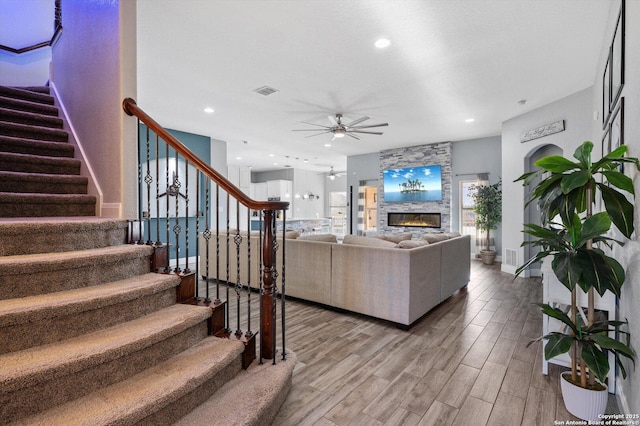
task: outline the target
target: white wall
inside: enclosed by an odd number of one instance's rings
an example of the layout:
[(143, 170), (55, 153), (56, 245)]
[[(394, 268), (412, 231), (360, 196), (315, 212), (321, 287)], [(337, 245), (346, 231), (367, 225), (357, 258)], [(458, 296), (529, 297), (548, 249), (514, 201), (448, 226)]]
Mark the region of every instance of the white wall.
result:
[(325, 185), (326, 175), (313, 171), (298, 169), (294, 169), (293, 188), (293, 193), (301, 195), (309, 191), (321, 198), (317, 199), (311, 199), (293, 198), (291, 211), (288, 217), (290, 219), (296, 218), (300, 219), (325, 217)]
[(136, 185), (132, 184), (137, 178), (136, 157), (137, 121), (123, 112), (121, 105), (124, 96), (136, 98), (136, 46), (135, 27), (136, 11), (135, 2), (88, 2), (81, 0), (65, 0), (62, 17), (64, 30), (61, 38), (53, 50), (52, 71), (52, 81), (74, 129), (76, 138), (83, 149), (100, 187), (103, 196), (102, 215), (113, 217), (137, 217)]
[[(497, 183), (502, 174), (501, 141), (501, 136), (499, 136), (452, 142), (452, 168), (453, 172), (452, 183), (451, 222), (451, 231), (461, 231), (460, 222), (460, 182), (464, 180), (472, 180), (477, 178), (477, 173), (489, 173), (489, 184)], [(494, 242), (499, 257), (502, 252), (502, 223), (497, 229), (490, 232)]]
[[(626, 0), (625, 71), (625, 82), (622, 92), (624, 99), (624, 141), (628, 147), (630, 156), (640, 157), (640, 65), (640, 2), (633, 0)], [(640, 221), (639, 217), (640, 203), (640, 173), (628, 166), (624, 171), (633, 179), (636, 196), (634, 225), (636, 230), (631, 239), (624, 247), (615, 249), (614, 255), (626, 268), (626, 280), (623, 286), (619, 309), (619, 318), (629, 320), (629, 329), (632, 335), (631, 343), (636, 353), (640, 353), (640, 286)], [(627, 365), (627, 372), (630, 376), (624, 382), (620, 376), (617, 388), (619, 407), (628, 414), (640, 414), (640, 366), (634, 370), (631, 365)], [(611, 6), (607, 28), (600, 51), (599, 67), (596, 73), (591, 103), (593, 111), (601, 111), (602, 77), (608, 49), (612, 39), (619, 8), (619, 1), (614, 1)], [(595, 141), (603, 134), (601, 119), (591, 125)]]
[[(502, 255), (505, 260), (505, 249), (511, 249), (516, 250), (518, 254), (517, 265), (524, 263), (524, 249), (520, 246), (523, 241), (524, 206), (525, 202), (524, 188), (520, 182), (512, 182), (525, 172), (527, 157), (541, 146), (552, 144), (562, 148), (565, 156), (571, 156), (577, 147), (586, 140), (592, 140), (593, 115), (591, 106), (593, 95), (593, 88), (588, 88), (567, 97), (504, 122), (502, 130), (502, 170), (503, 192)], [(565, 131), (523, 143), (519, 142), (521, 135), (527, 131), (560, 120), (565, 120)], [(503, 261), (502, 272), (515, 273), (516, 266), (507, 265)]]

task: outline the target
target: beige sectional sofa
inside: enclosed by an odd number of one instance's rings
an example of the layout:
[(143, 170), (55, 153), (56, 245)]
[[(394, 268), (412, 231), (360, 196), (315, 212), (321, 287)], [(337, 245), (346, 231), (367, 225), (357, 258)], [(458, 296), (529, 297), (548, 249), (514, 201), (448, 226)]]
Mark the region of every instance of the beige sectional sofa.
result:
[[(285, 286), (286, 295), (390, 321), (403, 326), (410, 326), (434, 307), (468, 284), (470, 271), (470, 237), (462, 236), (413, 248), (399, 248), (395, 243), (360, 240), (367, 237), (345, 238), (346, 244), (307, 240), (300, 238), (286, 240)], [(247, 278), (252, 288), (259, 288), (259, 246), (257, 233), (251, 233), (251, 266), (247, 260), (247, 236), (245, 232), (240, 248), (240, 284), (247, 284)], [(228, 277), (226, 270), (226, 235), (220, 235), (220, 280), (238, 283), (237, 249), (231, 235), (229, 250), (231, 262)], [(209, 241), (209, 278), (216, 278), (216, 244), (214, 235)], [(206, 242), (200, 238), (200, 274), (206, 276)], [(282, 274), (282, 250), (278, 250), (277, 273)]]

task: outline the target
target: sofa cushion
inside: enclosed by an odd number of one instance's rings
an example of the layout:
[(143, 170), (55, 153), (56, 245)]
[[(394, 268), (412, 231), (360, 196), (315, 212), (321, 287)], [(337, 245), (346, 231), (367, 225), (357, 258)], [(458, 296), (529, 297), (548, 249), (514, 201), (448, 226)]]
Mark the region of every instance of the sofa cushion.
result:
[(402, 241), (411, 240), (412, 238), (412, 233), (408, 232), (408, 233), (393, 234), (389, 234), (377, 236), (377, 238), (388, 241), (393, 242), (397, 244), (401, 242)]
[(426, 240), (403, 240), (405, 241), (400, 241), (397, 246), (398, 248), (409, 249), (421, 247), (431, 244)]
[(343, 240), (343, 244), (360, 245), (364, 246), (377, 247), (395, 248), (398, 244), (388, 241), (378, 238), (374, 238), (362, 236), (354, 235), (346, 235)]
[(291, 230), (290, 230), (285, 232), (285, 239), (296, 239), (301, 236), (299, 231)]
[(297, 238), (297, 240), (316, 241), (324, 242), (337, 243), (337, 239), (335, 235), (331, 234), (312, 234), (308, 235), (304, 235)]
[(448, 236), (448, 238), (453, 238), (460, 237), (461, 235), (461, 233), (459, 232), (452, 232), (444, 234)]
[(430, 243), (434, 243), (448, 240), (449, 238), (446, 234), (442, 233), (428, 233), (424, 235), (423, 236), (422, 238)]

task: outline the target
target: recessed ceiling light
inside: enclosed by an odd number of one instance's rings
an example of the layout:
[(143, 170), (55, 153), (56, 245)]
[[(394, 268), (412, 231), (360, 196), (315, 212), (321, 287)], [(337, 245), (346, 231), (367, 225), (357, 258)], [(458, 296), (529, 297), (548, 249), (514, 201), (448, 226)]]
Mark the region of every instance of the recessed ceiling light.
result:
[(269, 157), (273, 157), (276, 155), (274, 154), (269, 154)]
[(380, 48), (380, 49), (388, 47), (391, 43), (390, 40), (389, 40), (385, 38), (379, 38), (375, 43), (375, 47)]
[(324, 143), (324, 147), (328, 147), (326, 148), (331, 147), (331, 144), (330, 143), (326, 143), (325, 145)]
[(236, 160), (242, 160), (242, 157), (238, 156), (237, 158), (236, 156)]
[(211, 114), (214, 113), (214, 109), (211, 107), (205, 107), (204, 110), (204, 112)]
[(475, 121), (475, 119), (473, 118), (467, 118), (469, 119), (465, 119), (466, 124), (467, 123), (471, 123)]
[(308, 163), (310, 161), (308, 159), (304, 159), (303, 161), (304, 163)]
[(279, 164), (276, 162), (274, 162), (273, 165), (276, 166)]

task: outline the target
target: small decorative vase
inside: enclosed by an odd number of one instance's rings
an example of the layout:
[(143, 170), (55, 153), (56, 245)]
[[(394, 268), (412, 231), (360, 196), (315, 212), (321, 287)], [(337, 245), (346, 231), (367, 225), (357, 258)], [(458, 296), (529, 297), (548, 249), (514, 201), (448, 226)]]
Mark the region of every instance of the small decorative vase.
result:
[(570, 372), (561, 373), (561, 386), (562, 394), (565, 406), (568, 412), (581, 419), (593, 422), (598, 422), (602, 420), (599, 415), (605, 414), (608, 398), (608, 392), (607, 387), (603, 384), (604, 390), (592, 390), (583, 388), (570, 382), (565, 376), (570, 376)]
[(481, 259), (484, 265), (493, 265), (496, 257), (496, 251), (494, 250), (481, 250), (480, 253)]

